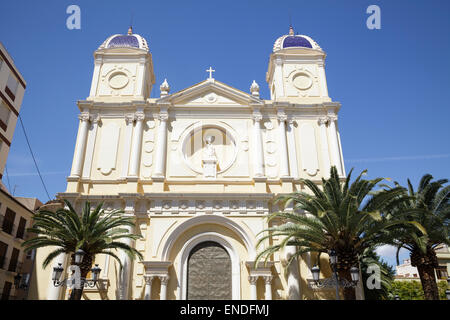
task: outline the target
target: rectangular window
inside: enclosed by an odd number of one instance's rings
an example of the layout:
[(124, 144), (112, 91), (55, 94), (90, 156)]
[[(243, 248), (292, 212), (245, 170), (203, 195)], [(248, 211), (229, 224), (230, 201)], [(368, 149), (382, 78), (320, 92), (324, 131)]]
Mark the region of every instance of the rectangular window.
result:
[(15, 272), (17, 272), (18, 262), (18, 257), (20, 252), (18, 249), (14, 248), (13, 249), (9, 265), (8, 271)]
[(12, 100), (14, 101), (18, 86), (18, 81), (15, 76), (11, 73), (9, 76), (6, 87), (5, 86), (5, 91)]
[(9, 246), (5, 243), (0, 241), (0, 269), (4, 269), (6, 264), (6, 254), (8, 247)]
[(22, 217), (20, 217), (20, 219), (16, 235), (16, 238), (24, 239), (25, 231), (26, 222), (28, 221)]
[(12, 285), (12, 283), (7, 281), (5, 281), (2, 292), (1, 300), (7, 300), (11, 297), (10, 296)]
[(4, 101), (1, 101), (0, 106), (0, 127), (5, 131), (6, 131), (10, 116), (11, 111)]
[(12, 234), (14, 226), (14, 222), (16, 213), (10, 209), (8, 208), (7, 207), (5, 214), (2, 226), (3, 231), (9, 234)]

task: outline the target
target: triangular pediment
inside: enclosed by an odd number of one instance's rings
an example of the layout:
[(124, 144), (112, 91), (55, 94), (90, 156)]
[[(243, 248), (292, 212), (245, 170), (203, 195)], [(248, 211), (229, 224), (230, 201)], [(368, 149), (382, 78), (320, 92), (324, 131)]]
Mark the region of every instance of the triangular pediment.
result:
[(169, 103), (176, 107), (212, 106), (217, 107), (232, 107), (245, 106), (259, 104), (263, 104), (263, 100), (218, 81), (213, 79), (208, 79), (192, 86), (157, 100), (157, 103)]

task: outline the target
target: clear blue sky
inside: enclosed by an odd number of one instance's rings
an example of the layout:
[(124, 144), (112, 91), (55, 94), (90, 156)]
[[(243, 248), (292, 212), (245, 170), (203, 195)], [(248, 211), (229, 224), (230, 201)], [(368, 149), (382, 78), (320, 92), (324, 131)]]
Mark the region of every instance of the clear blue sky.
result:
[[(296, 32), (312, 36), (327, 53), (326, 70), (330, 97), (342, 103), (339, 124), (346, 169), (354, 167), (357, 172), (367, 168), (369, 177), (389, 177), (404, 184), (409, 176), (415, 186), (423, 174), (430, 173), (436, 178), (449, 178), (450, 144), (450, 36), (450, 0), (383, 1), (371, 0), (261, 1), (132, 1), (97, 0), (93, 1), (31, 1), (16, 0), (3, 2), (0, 12), (0, 38), (28, 83), (21, 114), (51, 197), (66, 189), (66, 179), (70, 170), (78, 125), (76, 101), (88, 97), (93, 69), (93, 52), (111, 34), (126, 33), (132, 15), (134, 31), (147, 39), (152, 52), (157, 82), (151, 97), (159, 95), (159, 84), (167, 77), (173, 93), (205, 79), (209, 65), (214, 66), (216, 79), (247, 92), (253, 79), (260, 84), (262, 97), (269, 100), (269, 92), (264, 78), (274, 41), (288, 31), (290, 15)], [(16, 196), (37, 197), (44, 202), (48, 200), (38, 178), (21, 129), (18, 124), (8, 159), (9, 183)], [(381, 30), (369, 30), (366, 26), (366, 7), (375, 3), (381, 7)], [(66, 25), (66, 9), (72, 3), (81, 7), (81, 30), (67, 30)], [(8, 185), (6, 174), (2, 180)]]

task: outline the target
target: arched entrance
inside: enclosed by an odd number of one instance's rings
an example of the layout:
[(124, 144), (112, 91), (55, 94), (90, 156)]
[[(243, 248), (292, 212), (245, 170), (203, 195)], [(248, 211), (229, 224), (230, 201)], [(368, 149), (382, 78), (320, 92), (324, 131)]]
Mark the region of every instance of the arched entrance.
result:
[(218, 243), (213, 241), (205, 241), (199, 243), (190, 251), (187, 266), (187, 300), (221, 300), (232, 299), (232, 263), (227, 250)]

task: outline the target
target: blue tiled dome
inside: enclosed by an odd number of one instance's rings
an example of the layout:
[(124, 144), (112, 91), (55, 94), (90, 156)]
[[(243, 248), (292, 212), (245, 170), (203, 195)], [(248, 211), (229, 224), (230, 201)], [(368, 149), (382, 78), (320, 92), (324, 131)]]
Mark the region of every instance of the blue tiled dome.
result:
[(99, 48), (100, 49), (126, 48), (135, 48), (144, 50), (149, 51), (149, 48), (147, 42), (143, 37), (138, 34), (133, 34), (131, 26), (127, 35), (117, 34), (111, 36), (107, 38)]
[(321, 47), (311, 38), (309, 36), (303, 35), (295, 34), (292, 25), (289, 30), (289, 34), (281, 36), (276, 40), (274, 44), (273, 51), (274, 52), (287, 48), (304, 48), (322, 51)]
[(312, 48), (312, 46), (310, 42), (308, 40), (301, 36), (289, 36), (285, 38), (283, 42), (283, 48), (292, 47), (303, 47)]
[(107, 46), (107, 48), (126, 47), (132, 47), (139, 48), (139, 42), (137, 38), (133, 35), (118, 35), (120, 36), (116, 36), (110, 40)]

